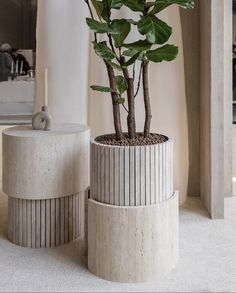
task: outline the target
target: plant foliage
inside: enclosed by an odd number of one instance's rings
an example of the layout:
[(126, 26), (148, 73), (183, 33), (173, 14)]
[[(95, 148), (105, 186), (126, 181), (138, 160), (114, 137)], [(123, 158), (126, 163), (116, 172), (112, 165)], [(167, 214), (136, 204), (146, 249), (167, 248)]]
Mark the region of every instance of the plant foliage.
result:
[[(127, 120), (128, 131), (130, 139), (135, 138), (136, 133), (135, 124), (135, 98), (139, 90), (142, 78), (143, 82), (143, 94), (146, 116), (143, 132), (144, 136), (148, 136), (150, 131), (151, 119), (151, 112), (148, 79), (148, 67), (150, 62), (156, 63), (174, 60), (178, 54), (178, 47), (172, 44), (167, 43), (172, 35), (172, 28), (167, 23), (160, 19), (158, 14), (165, 9), (172, 5), (177, 5), (182, 8), (186, 9), (190, 9), (194, 8), (194, 0), (98, 0), (84, 0), (89, 7), (90, 17), (86, 18), (87, 25), (94, 34), (94, 51), (104, 62), (106, 67), (109, 79), (109, 86), (90, 86), (94, 90), (111, 94), (114, 118), (114, 124), (117, 140), (123, 139), (123, 134), (120, 119), (120, 105), (124, 108), (128, 115)], [(121, 9), (129, 9), (136, 13), (139, 19), (123, 19), (113, 18), (113, 10), (118, 10)], [(134, 28), (140, 33), (140, 38), (132, 42), (126, 41)], [(98, 42), (97, 34), (102, 34), (106, 37), (106, 41)], [(138, 63), (140, 68), (139, 75), (135, 74), (135, 69)], [(137, 80), (137, 89), (134, 89), (134, 85), (135, 77)]]

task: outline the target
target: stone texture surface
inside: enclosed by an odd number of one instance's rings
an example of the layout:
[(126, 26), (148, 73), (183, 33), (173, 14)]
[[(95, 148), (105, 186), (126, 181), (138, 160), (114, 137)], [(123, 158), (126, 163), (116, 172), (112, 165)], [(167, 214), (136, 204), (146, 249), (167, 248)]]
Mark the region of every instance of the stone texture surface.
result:
[(10, 128), (3, 131), (3, 191), (9, 196), (8, 223), (8, 237), (10, 241), (21, 246), (36, 248), (58, 246), (84, 236), (84, 225), (85, 221), (84, 200), (85, 194), (89, 185), (89, 146), (90, 132), (89, 128), (78, 124), (57, 124), (53, 126), (51, 131), (38, 131), (34, 130), (29, 126), (23, 126)]
[(155, 205), (136, 207), (121, 207), (104, 204), (98, 202), (90, 199), (88, 203), (88, 267), (91, 272), (100, 277), (110, 281), (129, 283), (152, 281), (164, 276), (172, 270), (177, 265), (179, 250), (179, 227), (178, 192), (170, 199)]
[(208, 1), (199, 1), (200, 5), (201, 58), (201, 70), (200, 74), (201, 78), (201, 87), (200, 91), (201, 101), (200, 109), (201, 115), (201, 196), (212, 218), (224, 218), (224, 196), (232, 196), (232, 0), (210, 0)]
[(8, 239), (15, 244), (25, 247), (36, 248), (42, 248), (59, 246), (76, 239), (84, 237), (84, 205), (85, 193), (81, 192), (70, 196), (60, 198), (43, 200), (27, 200), (8, 197)]
[(37, 200), (66, 196), (86, 190), (89, 185), (89, 145), (90, 133), (89, 128), (76, 124), (64, 124), (62, 125), (54, 125), (51, 131), (38, 131), (34, 130), (29, 126), (23, 126), (10, 128), (3, 131), (3, 191), (8, 195), (12, 197), (24, 199)]
[(156, 204), (166, 200), (173, 196), (174, 191), (173, 184), (173, 144), (172, 139), (160, 144), (147, 146), (133, 146), (129, 147), (111, 146), (100, 144), (92, 140), (91, 145), (91, 198), (100, 202), (113, 205), (124, 206), (140, 206)]

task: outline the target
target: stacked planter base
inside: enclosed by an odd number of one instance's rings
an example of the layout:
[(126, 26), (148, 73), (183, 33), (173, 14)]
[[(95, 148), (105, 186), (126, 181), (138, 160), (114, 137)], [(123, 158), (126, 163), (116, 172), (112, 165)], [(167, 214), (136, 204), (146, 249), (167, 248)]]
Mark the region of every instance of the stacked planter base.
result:
[(109, 281), (126, 282), (139, 282), (154, 281), (170, 272), (176, 266), (178, 259), (178, 193), (173, 190), (173, 142), (169, 140), (164, 143), (156, 145), (131, 147), (123, 147), (102, 145), (94, 141), (91, 142), (91, 197), (88, 203), (88, 266), (90, 271), (96, 275)]

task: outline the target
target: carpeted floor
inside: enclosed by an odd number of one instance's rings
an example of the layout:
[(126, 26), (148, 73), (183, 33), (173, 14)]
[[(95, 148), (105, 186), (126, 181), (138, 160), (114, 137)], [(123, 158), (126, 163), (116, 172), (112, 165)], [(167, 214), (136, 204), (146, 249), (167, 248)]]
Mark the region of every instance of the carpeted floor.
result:
[(185, 206), (181, 208), (180, 219), (180, 259), (178, 267), (165, 278), (158, 280), (154, 283), (144, 284), (121, 284), (108, 282), (98, 278), (89, 273), (86, 266), (86, 259), (83, 241), (76, 241), (58, 248), (48, 249), (28, 249), (19, 247), (12, 244), (6, 239), (7, 209), (7, 201), (5, 196), (1, 194), (0, 197), (0, 291), (3, 292), (236, 292), (236, 198), (226, 199), (226, 220), (221, 220), (213, 221), (208, 218), (206, 212), (203, 208), (199, 199), (194, 198), (190, 198)]

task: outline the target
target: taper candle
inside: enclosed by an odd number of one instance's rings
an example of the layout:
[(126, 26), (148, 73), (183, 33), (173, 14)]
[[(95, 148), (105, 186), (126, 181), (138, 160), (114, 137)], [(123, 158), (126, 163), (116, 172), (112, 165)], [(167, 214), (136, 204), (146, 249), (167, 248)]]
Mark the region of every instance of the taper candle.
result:
[(20, 66), (20, 74), (24, 73), (23, 72), (23, 61), (21, 61)]
[(16, 75), (18, 75), (19, 71), (19, 63), (17, 59), (16, 64)]
[(45, 68), (44, 75), (44, 92), (45, 106), (48, 106), (48, 70), (49, 69)]
[(14, 62), (12, 60), (11, 65), (11, 74), (14, 74)]

